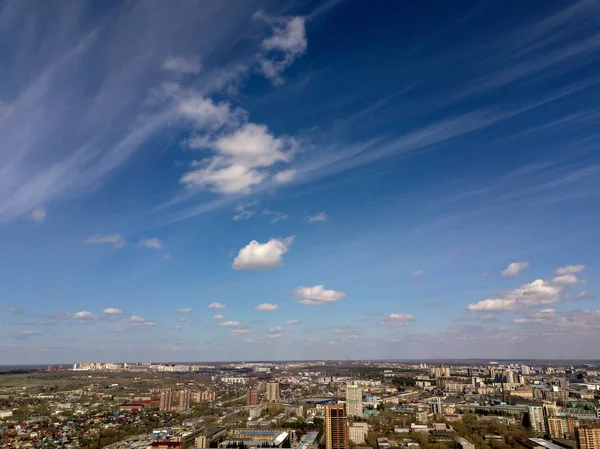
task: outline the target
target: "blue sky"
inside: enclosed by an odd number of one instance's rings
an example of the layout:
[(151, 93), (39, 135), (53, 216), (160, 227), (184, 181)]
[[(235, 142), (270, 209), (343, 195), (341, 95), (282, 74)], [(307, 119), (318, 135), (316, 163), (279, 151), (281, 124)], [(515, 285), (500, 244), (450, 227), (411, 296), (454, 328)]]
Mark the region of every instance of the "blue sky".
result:
[(109, 2), (0, 1), (0, 253), (0, 363), (68, 363), (81, 360), (156, 361), (478, 357), (491, 358), (599, 358), (600, 312), (598, 297), (600, 158), (598, 147), (600, 115), (600, 4), (597, 0), (528, 2), (507, 1), (393, 2), (377, 8), (360, 1), (189, 1), (171, 3), (149, 1)]

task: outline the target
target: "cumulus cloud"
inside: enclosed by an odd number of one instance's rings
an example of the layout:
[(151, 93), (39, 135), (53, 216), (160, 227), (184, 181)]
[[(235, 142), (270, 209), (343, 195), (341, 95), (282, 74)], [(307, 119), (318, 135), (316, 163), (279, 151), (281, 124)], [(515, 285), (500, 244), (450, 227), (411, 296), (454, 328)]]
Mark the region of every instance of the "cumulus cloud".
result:
[(556, 269), (555, 274), (559, 276), (564, 275), (576, 274), (581, 272), (585, 270), (586, 266), (581, 264), (577, 265), (570, 265)]
[(104, 236), (98, 235), (88, 237), (85, 241), (85, 243), (92, 244), (112, 244), (116, 248), (122, 248), (125, 244), (125, 239), (119, 234), (115, 234), (111, 235)]
[(520, 271), (524, 269), (529, 267), (529, 263), (527, 262), (514, 262), (509, 264), (509, 265), (505, 270), (500, 273), (504, 277), (514, 277), (518, 275)]
[(182, 317), (178, 319), (180, 320), (178, 321), (186, 323), (191, 323), (192, 321), (192, 319), (187, 317)]
[(254, 309), (258, 311), (265, 312), (275, 311), (279, 309), (279, 305), (267, 303), (263, 303), (254, 307)]
[(313, 223), (323, 222), (328, 221), (329, 218), (325, 211), (320, 211), (322, 212), (317, 213), (314, 215), (308, 217), (307, 220), (308, 222)]
[(243, 334), (247, 334), (251, 332), (249, 331), (251, 330), (243, 328), (245, 329), (232, 329), (230, 332), (230, 334), (234, 335)]
[(273, 339), (277, 339), (281, 337), (281, 334), (270, 334), (268, 337), (268, 338)]
[(267, 242), (262, 244), (254, 240), (240, 250), (232, 265), (235, 270), (263, 270), (272, 268), (282, 264), (282, 256), (289, 251), (289, 247), (293, 241), (293, 237), (289, 237), (284, 239), (272, 239)]
[(502, 292), (495, 297), (486, 299), (467, 306), (466, 310), (472, 312), (504, 312), (514, 310), (524, 310), (539, 306), (549, 305), (553, 305), (561, 301), (563, 293), (567, 284), (559, 282), (549, 281), (539, 279), (513, 290)]
[[(237, 128), (246, 118), (246, 112), (238, 108), (232, 108), (229, 103), (225, 102), (217, 103), (196, 93), (187, 91), (183, 92), (176, 91), (175, 96), (175, 106), (180, 116), (193, 122), (196, 127), (204, 131), (213, 132), (225, 128)], [(211, 139), (206, 135), (203, 134), (193, 137), (187, 141), (187, 146), (193, 149), (201, 149), (211, 145)]]
[(284, 323), (287, 325), (296, 325), (300, 323), (300, 320), (298, 319), (291, 319), (287, 321)]
[(31, 220), (34, 222), (40, 222), (44, 221), (47, 215), (47, 211), (45, 208), (41, 207), (36, 207), (31, 213)]
[(131, 324), (135, 327), (152, 327), (156, 325), (157, 324), (153, 321), (147, 320), (141, 317), (142, 316), (133, 315), (130, 319)]
[(305, 305), (319, 305), (333, 303), (338, 301), (346, 297), (345, 293), (334, 290), (326, 290), (323, 285), (319, 285), (312, 287), (299, 287), (295, 289), (294, 293), (298, 302)]
[(225, 309), (227, 306), (221, 303), (217, 302), (214, 302), (208, 305), (209, 310), (210, 309)]
[(283, 330), (282, 327), (278, 326), (275, 326), (268, 329), (269, 334), (270, 333), (278, 333), (282, 331)]
[(222, 320), (224, 317), (224, 315), (218, 314), (216, 315), (214, 315), (213, 318), (215, 320)]
[(554, 278), (552, 279), (553, 283), (558, 284), (570, 285), (577, 284), (578, 282), (578, 278), (573, 274), (564, 274), (566, 275), (561, 275)]
[(185, 314), (190, 313), (192, 309), (188, 307), (189, 308), (182, 308), (178, 309), (178, 312), (181, 313)]
[(259, 72), (278, 86), (283, 83), (282, 72), (293, 63), (296, 58), (300, 56), (306, 51), (307, 43), (305, 24), (305, 18), (300, 16), (280, 17), (273, 18), (260, 11), (254, 17), (266, 20), (272, 27), (272, 35), (265, 39), (261, 45), (261, 52), (258, 56)]
[(410, 314), (401, 314), (393, 313), (388, 316), (382, 319), (382, 323), (389, 326), (400, 327), (407, 327), (411, 325), (414, 319), (414, 316)]
[(199, 58), (195, 57), (173, 56), (169, 56), (164, 62), (162, 66), (163, 69), (174, 72), (184, 74), (199, 74), (202, 70), (202, 64)]
[(74, 319), (88, 320), (94, 318), (94, 316), (91, 312), (87, 311), (79, 311), (81, 312), (77, 312), (71, 317)]
[(157, 238), (143, 238), (139, 243), (140, 246), (143, 246), (152, 249), (161, 249), (163, 246), (162, 242)]
[(251, 189), (269, 178), (271, 174), (269, 168), (280, 163), (288, 163), (292, 160), (299, 143), (291, 137), (276, 137), (270, 133), (265, 125), (247, 123), (230, 133), (221, 135), (214, 140), (203, 139), (198, 146), (213, 150), (215, 154), (202, 160), (199, 168), (184, 174), (179, 182), (189, 188), (204, 188), (221, 194), (235, 194), (248, 193)]
[(226, 321), (221, 323), (220, 325), (224, 327), (239, 327), (240, 325), (241, 324), (237, 321), (233, 321), (229, 320), (231, 321)]
[(121, 315), (123, 314), (123, 310), (118, 308), (105, 308), (103, 311), (104, 314), (109, 315)]

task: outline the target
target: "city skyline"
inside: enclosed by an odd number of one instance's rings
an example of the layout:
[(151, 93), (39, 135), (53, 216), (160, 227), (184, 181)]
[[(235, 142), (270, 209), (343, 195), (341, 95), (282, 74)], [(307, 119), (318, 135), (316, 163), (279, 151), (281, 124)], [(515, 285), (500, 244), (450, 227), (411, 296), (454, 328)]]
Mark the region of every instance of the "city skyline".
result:
[(0, 3), (0, 59), (6, 61), (0, 95), (0, 365), (73, 363), (83, 361), (432, 360), (447, 359), (600, 359), (600, 302), (598, 298), (600, 159), (597, 147), (600, 54), (597, 1), (508, 2), (464, 0), (448, 5), (430, 0), (378, 10), (356, 0), (300, 1), (251, 0), (241, 3), (214, 1), (161, 4), (112, 2), (101, 9), (93, 2)]

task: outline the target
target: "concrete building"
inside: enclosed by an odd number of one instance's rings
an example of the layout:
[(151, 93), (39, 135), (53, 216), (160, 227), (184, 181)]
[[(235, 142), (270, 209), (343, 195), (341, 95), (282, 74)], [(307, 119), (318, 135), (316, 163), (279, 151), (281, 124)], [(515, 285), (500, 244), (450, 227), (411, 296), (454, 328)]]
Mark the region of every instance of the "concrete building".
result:
[(427, 424), (428, 420), (428, 412), (426, 411), (417, 411), (415, 415), (417, 424)]
[(162, 411), (170, 411), (172, 406), (172, 394), (171, 390), (164, 390), (160, 392), (160, 397), (159, 410)]
[(278, 382), (268, 382), (267, 385), (266, 397), (267, 401), (275, 403), (279, 402), (280, 398), (280, 386)]
[(247, 391), (247, 395), (246, 399), (247, 399), (246, 404), (249, 408), (250, 407), (258, 405), (259, 401), (258, 394), (258, 389), (256, 388), (249, 388)]
[(576, 437), (577, 445), (578, 449), (600, 449), (600, 427), (576, 427)]
[(191, 395), (191, 391), (188, 389), (184, 390), (182, 390), (178, 392), (178, 409), (181, 410), (188, 410), (190, 407)]
[(368, 427), (367, 423), (363, 422), (353, 422), (349, 424), (349, 440), (356, 444), (365, 444), (366, 438), (368, 431)]
[(553, 402), (551, 403), (543, 403), (544, 415), (547, 417), (557, 417), (558, 415), (558, 410), (556, 405), (557, 404)]
[(326, 449), (348, 449), (349, 445), (348, 430), (346, 411), (344, 405), (331, 404), (326, 406), (325, 413), (325, 425)]
[(347, 412), (348, 416), (357, 416), (362, 417), (363, 415), (362, 389), (356, 385), (347, 385), (346, 390), (346, 394)]
[(464, 438), (460, 437), (459, 436), (456, 440), (461, 449), (475, 449), (475, 445)]
[(529, 418), (531, 427), (535, 430), (542, 433), (546, 432), (544, 417), (543, 406), (529, 405), (528, 410)]
[(561, 418), (555, 417), (546, 417), (546, 426), (547, 432), (549, 437), (553, 439), (558, 438), (564, 438), (564, 434), (565, 434), (564, 430), (563, 421)]

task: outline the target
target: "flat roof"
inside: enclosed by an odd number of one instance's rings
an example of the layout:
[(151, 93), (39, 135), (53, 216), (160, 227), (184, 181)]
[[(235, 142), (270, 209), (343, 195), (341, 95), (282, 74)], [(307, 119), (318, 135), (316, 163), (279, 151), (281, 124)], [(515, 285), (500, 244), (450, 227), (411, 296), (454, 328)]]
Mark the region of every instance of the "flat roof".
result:
[(529, 438), (528, 440), (540, 446), (542, 446), (548, 449), (563, 449), (562, 447), (550, 441), (540, 438)]

